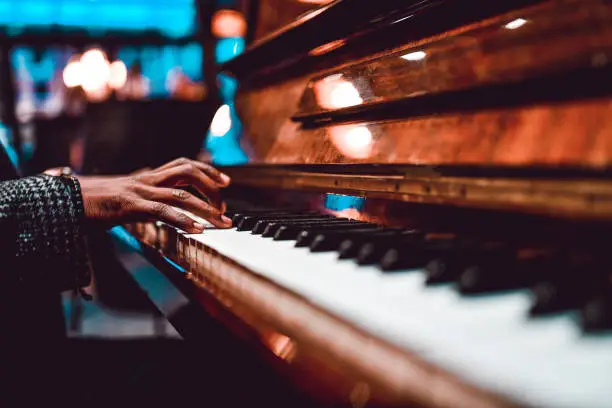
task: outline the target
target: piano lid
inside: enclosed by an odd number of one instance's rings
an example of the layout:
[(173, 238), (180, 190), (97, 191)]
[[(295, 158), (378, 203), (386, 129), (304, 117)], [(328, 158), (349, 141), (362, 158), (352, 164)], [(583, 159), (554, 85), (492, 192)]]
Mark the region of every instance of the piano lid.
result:
[[(380, 34), (384, 32), (384, 42), (387, 47), (398, 45), (409, 38), (415, 38), (437, 33), (472, 22), (496, 14), (537, 2), (539, 0), (498, 0), (494, 2), (481, 2), (475, 7), (466, 8), (464, 2), (459, 0), (381, 0), (377, 1), (361, 0), (337, 0), (310, 11), (279, 29), (259, 39), (248, 47), (245, 52), (222, 65), (222, 70), (244, 81), (248, 77), (264, 75), (273, 67), (295, 67), (306, 59), (325, 56), (326, 61), (330, 56), (328, 52), (342, 48), (352, 55), (356, 53), (364, 56), (373, 50), (372, 44), (367, 45), (360, 41), (368, 36), (370, 42), (379, 43)], [(405, 24), (401, 28), (397, 25), (408, 20), (414, 22), (413, 29), (405, 30)], [(358, 40), (360, 44), (353, 49), (353, 44)], [(346, 58), (348, 54), (341, 52), (342, 58)]]

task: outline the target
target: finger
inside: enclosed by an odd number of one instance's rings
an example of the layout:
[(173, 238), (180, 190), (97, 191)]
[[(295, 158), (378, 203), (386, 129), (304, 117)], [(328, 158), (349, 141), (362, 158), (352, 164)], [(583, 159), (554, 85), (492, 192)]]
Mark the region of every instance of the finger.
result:
[(219, 186), (214, 182), (205, 174), (196, 167), (189, 164), (178, 166), (150, 174), (149, 185), (160, 187), (192, 186), (200, 193), (208, 198), (212, 205), (219, 209), (222, 209)]
[(200, 233), (204, 230), (205, 226), (195, 221), (185, 214), (180, 212), (168, 205), (163, 203), (151, 201), (143, 201), (140, 205), (140, 213), (141, 211), (148, 220), (159, 220), (186, 232), (191, 233)]
[(220, 228), (229, 228), (232, 224), (231, 220), (223, 215), (222, 211), (214, 207), (186, 191), (178, 189), (150, 187), (146, 186), (142, 190), (147, 200), (163, 203), (186, 210), (210, 222), (214, 225)]
[(58, 167), (59, 168), (53, 168), (45, 170), (43, 173), (48, 175), (55, 176), (60, 176), (62, 173), (62, 168)]
[(145, 168), (140, 169), (133, 172), (130, 175), (134, 176), (146, 173), (147, 172), (152, 170), (148, 167), (145, 167)]
[(199, 169), (207, 175), (214, 181), (222, 186), (226, 186), (230, 184), (231, 180), (230, 177), (220, 171), (208, 163), (204, 163), (196, 160), (192, 160), (185, 158), (180, 158), (172, 161), (161, 166), (154, 170), (154, 172), (158, 172), (164, 170), (175, 167), (179, 167), (185, 165), (192, 165)]

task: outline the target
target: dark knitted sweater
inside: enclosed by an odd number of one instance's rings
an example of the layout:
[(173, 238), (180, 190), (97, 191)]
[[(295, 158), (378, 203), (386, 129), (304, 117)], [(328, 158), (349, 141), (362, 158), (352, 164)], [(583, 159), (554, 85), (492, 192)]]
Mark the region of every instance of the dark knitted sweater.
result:
[(40, 175), (1, 182), (0, 187), (0, 267), (5, 273), (0, 274), (0, 282), (5, 286), (26, 288), (43, 287), (51, 291), (60, 291), (88, 285), (89, 275), (83, 232), (83, 206), (77, 179)]

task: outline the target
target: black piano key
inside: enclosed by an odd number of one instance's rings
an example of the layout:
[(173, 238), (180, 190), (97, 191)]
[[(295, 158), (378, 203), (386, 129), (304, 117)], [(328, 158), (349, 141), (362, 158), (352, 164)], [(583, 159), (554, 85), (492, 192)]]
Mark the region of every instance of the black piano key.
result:
[(403, 234), (399, 237), (382, 237), (370, 242), (363, 244), (359, 251), (356, 258), (356, 262), (360, 265), (369, 265), (379, 263), (387, 251), (395, 246), (402, 247), (410, 246), (422, 241), (425, 239), (425, 235), (420, 232), (412, 232), (414, 233)]
[(304, 230), (300, 232), (296, 239), (296, 247), (303, 247), (310, 246), (315, 238), (320, 235), (331, 233), (345, 233), (351, 231), (361, 231), (376, 230), (381, 228), (380, 226), (373, 224), (359, 224), (345, 225), (341, 224), (333, 228), (327, 228), (323, 230)]
[(587, 301), (591, 292), (578, 284), (574, 284), (549, 282), (540, 282), (532, 288), (533, 300), (529, 313), (534, 316), (546, 315), (572, 309), (578, 308)]
[(329, 219), (326, 219), (314, 221), (296, 222), (291, 223), (285, 222), (274, 222), (269, 224), (262, 233), (262, 237), (275, 237), (281, 230), (286, 232), (282, 232), (283, 235), (291, 232), (285, 230), (287, 230), (290, 227), (299, 226), (303, 226), (304, 228), (308, 228), (316, 226), (333, 225), (355, 222), (345, 218), (333, 218)]
[(387, 250), (379, 261), (379, 267), (384, 271), (391, 271), (406, 270), (420, 268), (424, 268), (428, 262), (442, 255), (452, 252), (457, 244), (454, 240), (445, 240), (419, 241), (405, 245), (399, 245)]
[(248, 231), (252, 230), (259, 221), (266, 220), (299, 220), (312, 218), (315, 215), (311, 214), (276, 214), (272, 215), (253, 215), (245, 216), (238, 222), (236, 226), (238, 231)]
[(543, 256), (523, 258), (512, 250), (508, 248), (495, 251), (491, 254), (482, 255), (460, 275), (458, 283), (459, 289), (463, 294), (475, 294), (489, 292), (503, 291), (529, 287), (547, 279), (555, 273), (562, 269), (562, 259), (558, 257)]
[(233, 225), (237, 225), (244, 217), (260, 214), (261, 215), (263, 215), (267, 213), (270, 214), (287, 214), (287, 212), (283, 212), (276, 210), (278, 211), (272, 212), (245, 212), (241, 211), (234, 213), (233, 217), (232, 218)]
[(365, 240), (383, 236), (398, 236), (402, 230), (397, 228), (380, 228), (382, 229), (374, 230), (370, 229), (347, 232), (333, 232), (320, 234), (314, 239), (310, 245), (310, 250), (314, 252), (337, 251), (340, 247), (340, 245), (346, 241), (351, 242), (362, 242)]
[(586, 304), (580, 311), (580, 322), (584, 331), (589, 333), (593, 332), (606, 331), (612, 330), (612, 294), (609, 290), (607, 293), (601, 294), (589, 300)]
[[(350, 220), (337, 223), (320, 224), (286, 225), (280, 227), (274, 236), (274, 240), (297, 240), (299, 235), (303, 232), (308, 232), (307, 236), (312, 233), (316, 234), (321, 232), (335, 230), (363, 228), (366, 223)], [(309, 238), (309, 242), (314, 236)]]
[(578, 309), (584, 306), (598, 291), (606, 282), (606, 271), (595, 265), (589, 265), (577, 267), (566, 266), (557, 270), (557, 276), (552, 277), (548, 280), (537, 283), (532, 288), (533, 301), (529, 312), (533, 316), (547, 315), (573, 309)]
[(416, 234), (420, 234), (419, 236), (424, 236), (421, 232), (414, 230), (404, 230), (400, 229), (396, 231), (390, 230), (376, 231), (370, 234), (351, 237), (346, 239), (341, 242), (337, 249), (339, 257), (339, 259), (348, 259), (357, 257), (362, 247), (377, 240), (392, 239), (397, 239), (406, 236), (417, 236)]
[(260, 215), (261, 216), (279, 214), (277, 215), (294, 214), (301, 214), (300, 210), (290, 209), (250, 209), (252, 210), (237, 211), (236, 210), (232, 218), (232, 221), (234, 225), (238, 224), (242, 219), (243, 217), (250, 216)]
[(459, 278), (461, 274), (473, 259), (469, 256), (455, 253), (449, 255), (436, 258), (431, 260), (425, 265), (426, 279), (425, 284), (430, 285), (452, 282)]
[[(276, 219), (269, 219), (259, 220), (252, 229), (251, 233), (256, 235), (263, 234), (267, 227), (272, 224), (278, 224), (287, 220), (285, 219), (274, 218)], [(337, 219), (332, 216), (328, 215), (322, 215), (314, 216), (314, 215), (309, 217), (303, 218), (299, 218), (299, 222), (322, 222), (328, 220), (332, 220)]]

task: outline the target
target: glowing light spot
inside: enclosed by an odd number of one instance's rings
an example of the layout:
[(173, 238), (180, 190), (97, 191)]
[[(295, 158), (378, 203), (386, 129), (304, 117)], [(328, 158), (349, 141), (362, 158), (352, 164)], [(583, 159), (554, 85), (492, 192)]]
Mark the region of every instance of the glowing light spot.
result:
[(110, 68), (108, 84), (112, 89), (118, 89), (122, 88), (125, 84), (127, 80), (127, 70), (126, 66), (122, 61), (118, 60), (110, 64)]
[(359, 126), (352, 129), (345, 134), (345, 139), (347, 143), (352, 147), (356, 149), (362, 149), (371, 145), (372, 141), (372, 135), (370, 131), (367, 127), (363, 126)]
[(358, 105), (364, 103), (357, 89), (350, 81), (343, 79), (342, 74), (333, 74), (315, 83), (314, 88), (315, 95), (320, 106), (329, 109), (335, 109), (348, 107)]
[(81, 78), (81, 85), (86, 92), (94, 92), (106, 87), (110, 76), (110, 65), (105, 55), (101, 50), (95, 49), (91, 49), (84, 53), (80, 61), (82, 75)]
[(232, 122), (230, 114), (230, 109), (229, 105), (225, 104), (220, 107), (215, 114), (211, 123), (210, 130), (210, 135), (219, 137), (225, 135), (230, 129), (232, 125)]
[(331, 129), (331, 140), (341, 153), (350, 158), (363, 159), (370, 157), (372, 155), (373, 143), (373, 136), (371, 132), (367, 127), (362, 125), (357, 126), (351, 125), (346, 126), (339, 126)]
[(222, 9), (215, 12), (212, 18), (212, 26), (211, 30), (213, 35), (219, 38), (243, 37), (246, 33), (247, 24), (243, 15), (235, 10)]
[(417, 61), (422, 60), (428, 55), (423, 51), (416, 51), (401, 56), (400, 58), (401, 58), (408, 61)]
[(521, 27), (527, 23), (527, 20), (522, 18), (518, 18), (508, 23), (504, 26), (506, 29), (513, 30), (517, 29)]
[(73, 88), (81, 85), (81, 81), (82, 73), (81, 65), (79, 61), (72, 61), (67, 64), (63, 71), (63, 80), (65, 84), (68, 88)]
[(331, 93), (330, 103), (331, 105), (339, 108), (352, 106), (362, 104), (363, 100), (360, 96), (358, 91), (352, 83), (346, 81), (337, 84), (334, 88)]

